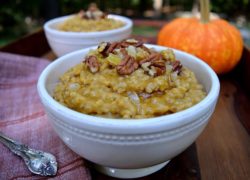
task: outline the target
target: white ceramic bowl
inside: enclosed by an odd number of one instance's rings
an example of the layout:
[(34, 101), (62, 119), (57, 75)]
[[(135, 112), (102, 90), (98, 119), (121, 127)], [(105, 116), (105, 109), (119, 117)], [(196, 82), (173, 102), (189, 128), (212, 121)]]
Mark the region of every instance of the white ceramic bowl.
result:
[(127, 38), (131, 35), (133, 22), (130, 19), (122, 16), (116, 15), (108, 15), (108, 18), (112, 18), (124, 22), (125, 24), (123, 27), (111, 30), (96, 32), (67, 32), (61, 31), (57, 29), (57, 26), (73, 15), (68, 15), (70, 16), (65, 16), (57, 18), (50, 20), (44, 24), (44, 28), (46, 37), (49, 44), (51, 48), (58, 57), (73, 51), (97, 45), (102, 42), (109, 42), (120, 41)]
[[(194, 71), (199, 81), (205, 88), (207, 95), (202, 101), (192, 107), (177, 113), (146, 119), (132, 119), (128, 120), (114, 119), (110, 119), (83, 114), (70, 109), (60, 104), (52, 98), (53, 89), (59, 78), (66, 70), (75, 65), (82, 62), (83, 58), (90, 49), (88, 48), (83, 50), (77, 51), (66, 55), (58, 59), (47, 66), (40, 76), (37, 87), (39, 95), (43, 104), (49, 120), (55, 130), (64, 143), (75, 152), (86, 159), (97, 164), (98, 170), (112, 176), (123, 178), (130, 178), (143, 176), (154, 172), (163, 167), (168, 161), (182, 152), (193, 143), (203, 130), (208, 122), (216, 106), (220, 86), (217, 76), (211, 68), (205, 63), (194, 56), (174, 49), (177, 58), (184, 65)], [(147, 45), (148, 47), (152, 47), (158, 50), (164, 50), (166, 47)]]

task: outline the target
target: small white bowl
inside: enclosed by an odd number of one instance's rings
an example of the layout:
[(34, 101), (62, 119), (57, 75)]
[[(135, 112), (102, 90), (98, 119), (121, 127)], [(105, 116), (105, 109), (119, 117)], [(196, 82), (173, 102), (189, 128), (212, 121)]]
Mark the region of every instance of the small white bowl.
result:
[(108, 18), (112, 18), (124, 22), (124, 26), (116, 29), (104, 31), (94, 32), (69, 32), (61, 31), (57, 29), (58, 25), (62, 23), (67, 19), (73, 16), (74, 15), (68, 15), (70, 16), (65, 16), (57, 18), (50, 20), (44, 24), (44, 28), (46, 37), (49, 44), (54, 53), (59, 57), (70, 52), (97, 45), (102, 42), (109, 42), (120, 41), (127, 38), (131, 35), (133, 23), (130, 19), (122, 16), (116, 15), (108, 15)]
[[(203, 130), (208, 122), (216, 106), (220, 86), (218, 78), (214, 71), (205, 63), (196, 57), (181, 51), (174, 50), (177, 59), (181, 61), (183, 65), (189, 68), (195, 73), (198, 80), (205, 88), (207, 95), (201, 102), (183, 111), (168, 115), (145, 119), (111, 119), (83, 114), (70, 109), (60, 104), (52, 98), (53, 89), (59, 78), (65, 71), (79, 63), (81, 63), (87, 53), (92, 47), (65, 55), (48, 65), (39, 78), (37, 87), (39, 95), (46, 112), (49, 120), (56, 132), (68, 147), (81, 156), (90, 161), (95, 163), (98, 170), (113, 177), (126, 178), (134, 178), (144, 176), (153, 173), (166, 165), (168, 161), (182, 152), (193, 143)], [(146, 45), (160, 51), (167, 48), (162, 46)]]

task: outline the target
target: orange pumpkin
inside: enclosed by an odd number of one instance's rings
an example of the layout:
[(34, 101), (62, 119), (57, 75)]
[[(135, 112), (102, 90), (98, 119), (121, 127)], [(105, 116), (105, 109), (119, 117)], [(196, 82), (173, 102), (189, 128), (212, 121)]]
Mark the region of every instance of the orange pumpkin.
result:
[[(208, 15), (204, 15), (204, 12), (201, 12), (201, 21), (197, 18), (178, 18), (167, 24), (161, 29), (158, 35), (158, 44), (161, 45), (178, 49), (185, 51), (194, 55), (198, 57), (206, 62), (219, 74), (226, 73), (233, 69), (239, 61), (241, 57), (243, 49), (243, 40), (239, 31), (235, 27), (231, 25), (226, 21), (221, 19), (217, 19), (209, 21), (208, 19), (209, 15), (209, 10)], [(201, 10), (205, 9), (203, 7)]]

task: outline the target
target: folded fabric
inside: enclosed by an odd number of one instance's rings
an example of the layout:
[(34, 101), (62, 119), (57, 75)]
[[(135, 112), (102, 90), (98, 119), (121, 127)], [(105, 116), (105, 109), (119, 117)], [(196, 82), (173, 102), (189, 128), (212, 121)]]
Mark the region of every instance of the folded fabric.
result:
[[(27, 145), (31, 148), (49, 152), (56, 156), (59, 168), (56, 176), (50, 178), (55, 179), (91, 179), (90, 174), (83, 159), (68, 148), (59, 138), (55, 133), (47, 120), (47, 118), (39, 99), (37, 92), (36, 86), (38, 78), (43, 69), (49, 64), (49, 61), (44, 59), (24, 56), (0, 52), (0, 130), (6, 135), (14, 139)], [(0, 180), (11, 179), (40, 179), (43, 177), (30, 173), (29, 171), (21, 158), (15, 155), (11, 152), (3, 145), (0, 143)]]

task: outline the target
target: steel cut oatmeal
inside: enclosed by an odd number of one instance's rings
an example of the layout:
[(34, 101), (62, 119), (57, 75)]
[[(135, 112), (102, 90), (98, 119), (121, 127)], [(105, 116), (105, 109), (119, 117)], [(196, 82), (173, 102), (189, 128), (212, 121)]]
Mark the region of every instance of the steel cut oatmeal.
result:
[(95, 6), (90, 6), (90, 8), (86, 11), (81, 10), (78, 14), (74, 15), (66, 20), (61, 24), (59, 24), (58, 29), (62, 31), (71, 32), (93, 32), (110, 30), (119, 28), (125, 25), (123, 22), (112, 18), (108, 18), (107, 14), (106, 14), (101, 11)]
[(83, 113), (100, 116), (118, 118), (148, 118), (177, 112), (193, 106), (204, 98), (206, 94), (202, 87), (198, 82), (193, 72), (181, 65), (180, 61), (176, 60), (174, 53), (171, 49), (167, 49), (160, 52), (148, 48), (141, 42), (133, 39), (129, 39), (121, 42), (107, 43), (101, 43), (96, 50), (91, 50), (81, 63), (70, 69), (62, 75), (59, 82), (54, 91), (54, 98), (62, 104), (70, 108)]

